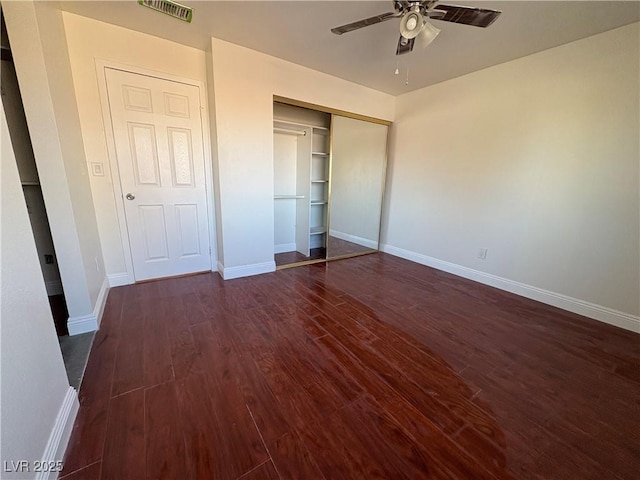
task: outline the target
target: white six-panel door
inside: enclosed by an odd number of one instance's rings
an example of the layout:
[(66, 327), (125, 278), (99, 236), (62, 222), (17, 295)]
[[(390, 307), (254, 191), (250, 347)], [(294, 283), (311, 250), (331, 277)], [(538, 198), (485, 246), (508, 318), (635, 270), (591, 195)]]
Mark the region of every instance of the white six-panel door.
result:
[(143, 280), (211, 270), (204, 160), (204, 149), (198, 87), (182, 83), (106, 68), (107, 90), (119, 172), (135, 280)]

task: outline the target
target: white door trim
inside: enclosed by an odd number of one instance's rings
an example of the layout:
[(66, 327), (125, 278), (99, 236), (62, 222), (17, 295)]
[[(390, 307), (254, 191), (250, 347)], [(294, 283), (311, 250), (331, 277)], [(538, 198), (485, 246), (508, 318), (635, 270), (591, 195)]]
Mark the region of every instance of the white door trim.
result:
[(205, 169), (205, 184), (211, 267), (212, 271), (216, 271), (218, 263), (217, 258), (217, 243), (213, 187), (213, 164), (211, 155), (210, 126), (209, 122), (207, 92), (204, 82), (180, 77), (170, 74), (96, 58), (95, 63), (105, 133), (115, 202), (119, 226), (122, 248), (124, 253), (127, 281), (120, 284), (131, 284), (135, 283), (132, 254), (129, 242), (129, 235), (125, 215), (124, 196), (122, 191), (116, 153), (116, 146), (107, 91), (107, 86), (105, 69), (109, 68), (126, 72), (194, 86), (198, 88), (199, 94)]

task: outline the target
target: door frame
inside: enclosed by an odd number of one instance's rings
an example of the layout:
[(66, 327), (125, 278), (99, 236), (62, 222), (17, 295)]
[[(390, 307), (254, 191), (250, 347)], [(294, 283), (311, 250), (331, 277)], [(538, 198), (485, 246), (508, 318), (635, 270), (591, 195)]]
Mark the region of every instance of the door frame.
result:
[(207, 93), (204, 82), (177, 76), (166, 73), (96, 58), (95, 63), (102, 114), (114, 196), (127, 277), (126, 281), (119, 281), (117, 285), (136, 284), (133, 266), (133, 256), (130, 245), (128, 228), (125, 214), (124, 195), (122, 190), (121, 181), (116, 152), (116, 146), (108, 97), (106, 74), (106, 69), (112, 69), (134, 74), (195, 86), (199, 90), (200, 113), (203, 143), (203, 151), (205, 174), (205, 190), (206, 198), (211, 271), (217, 271), (217, 243), (215, 210), (213, 189), (214, 185), (213, 168)]

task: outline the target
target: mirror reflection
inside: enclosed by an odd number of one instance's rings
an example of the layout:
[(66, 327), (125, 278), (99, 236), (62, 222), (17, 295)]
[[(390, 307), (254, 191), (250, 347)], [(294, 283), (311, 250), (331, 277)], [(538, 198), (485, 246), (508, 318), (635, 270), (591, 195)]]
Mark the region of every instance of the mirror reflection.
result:
[(332, 258), (378, 250), (379, 245), (379, 233), (386, 163), (387, 126), (347, 117), (333, 115), (331, 129), (332, 140), (330, 189), (329, 234), (327, 245), (327, 258)]

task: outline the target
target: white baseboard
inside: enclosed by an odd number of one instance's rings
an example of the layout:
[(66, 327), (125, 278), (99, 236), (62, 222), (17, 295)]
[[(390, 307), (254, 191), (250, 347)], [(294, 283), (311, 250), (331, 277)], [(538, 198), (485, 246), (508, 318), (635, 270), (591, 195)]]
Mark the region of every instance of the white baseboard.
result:
[(222, 274), (223, 279), (226, 280), (272, 272), (275, 271), (275, 261), (272, 261), (255, 264), (232, 267), (226, 267), (219, 265), (219, 270)]
[(49, 281), (45, 281), (45, 285), (47, 293), (48, 296), (57, 295), (59, 295), (63, 293), (63, 291), (62, 284), (60, 280), (47, 280)]
[(376, 250), (378, 249), (378, 242), (373, 240), (367, 239), (335, 230), (330, 230), (330, 236), (335, 237), (339, 239), (347, 241)]
[(94, 314), (82, 316), (70, 317), (67, 322), (68, 331), (70, 336), (77, 335), (84, 333), (95, 331), (98, 329), (98, 324), (97, 319)]
[(98, 326), (100, 325), (104, 311), (108, 294), (110, 287), (110, 283), (109, 278), (105, 277), (96, 301), (93, 312)]
[[(42, 456), (42, 464), (53, 464), (63, 460), (65, 452), (79, 408), (79, 404), (77, 392), (73, 387), (69, 387), (58, 413), (55, 423), (51, 432), (46, 446)], [(35, 477), (36, 480), (54, 479), (58, 477), (58, 472), (54, 471), (49, 472), (41, 471)]]
[(381, 243), (380, 251), (396, 256), (484, 284), (522, 296), (575, 313), (634, 332), (640, 333), (640, 317), (564, 295), (497, 276), (407, 250)]
[(128, 273), (124, 272), (124, 273), (111, 274), (107, 275), (108, 280), (109, 284), (109, 287), (115, 287), (133, 284), (136, 281), (131, 277), (130, 277)]
[(289, 252), (296, 251), (296, 243), (294, 242), (295, 243), (279, 244), (274, 246), (274, 254), (284, 253)]
[(69, 335), (71, 336), (94, 331), (98, 329), (100, 323), (103, 315), (109, 288), (109, 282), (108, 277), (105, 277), (97, 298), (92, 314), (83, 316), (69, 317), (67, 324)]

